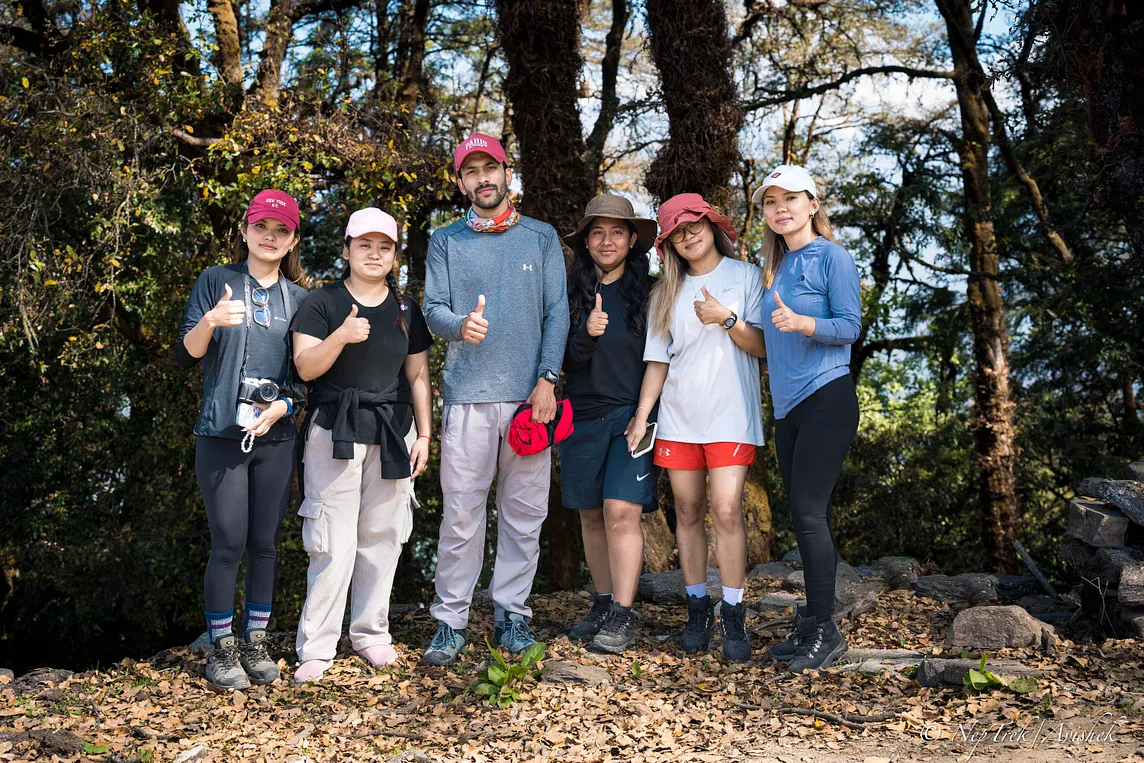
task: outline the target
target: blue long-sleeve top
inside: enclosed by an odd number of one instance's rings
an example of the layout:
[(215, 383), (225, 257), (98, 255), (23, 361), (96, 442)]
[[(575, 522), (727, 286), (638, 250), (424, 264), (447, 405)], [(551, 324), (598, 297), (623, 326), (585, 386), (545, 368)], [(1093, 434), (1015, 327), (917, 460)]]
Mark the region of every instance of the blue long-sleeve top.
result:
[[(569, 328), (564, 258), (556, 231), (546, 223), (522, 216), (516, 224), (502, 233), (475, 232), (461, 219), (433, 233), (427, 257), (423, 312), (430, 331), (447, 341), (443, 389), (445, 404), (526, 401), (543, 371), (560, 372)], [(477, 345), (461, 341), (461, 325), (466, 316), (475, 309), (481, 293), (487, 298), (483, 316), (489, 322), (487, 337)]]
[[(860, 288), (857, 268), (850, 254), (841, 246), (821, 236), (799, 249), (788, 251), (783, 257), (773, 283), (764, 293), (763, 304), (766, 353), (775, 418), (782, 419), (797, 405), (826, 384), (848, 373), (851, 354), (850, 347), (861, 331)], [(816, 324), (814, 333), (808, 337), (799, 332), (782, 333), (775, 327), (769, 316), (777, 307), (774, 295), (777, 291), (785, 305), (798, 314), (813, 317)]]

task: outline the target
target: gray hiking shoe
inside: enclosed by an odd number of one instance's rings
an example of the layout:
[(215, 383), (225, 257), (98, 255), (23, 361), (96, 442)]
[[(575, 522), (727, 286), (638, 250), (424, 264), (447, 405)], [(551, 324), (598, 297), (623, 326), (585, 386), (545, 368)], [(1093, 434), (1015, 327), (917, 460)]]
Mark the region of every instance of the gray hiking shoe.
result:
[(222, 690), (244, 690), (250, 688), (250, 682), (240, 663), (240, 652), (234, 636), (230, 635), (220, 638), (214, 649), (208, 656), (206, 662), (206, 679), (216, 688)]
[(612, 603), (602, 627), (591, 643), (592, 650), (615, 654), (621, 653), (631, 646), (636, 640), (636, 620), (634, 611), (629, 607), (624, 607), (616, 603)]
[(796, 610), (794, 628), (786, 640), (769, 648), (769, 654), (776, 660), (784, 661), (794, 659), (803, 641), (812, 639), (817, 627), (815, 618), (809, 616), (806, 608), (801, 606)]
[(467, 645), (467, 634), (465, 629), (454, 629), (445, 623), (438, 620), (438, 630), (422, 658), (424, 664), (434, 666), (445, 666), (453, 664), (456, 660), (460, 652)]
[(242, 666), (251, 680), (253, 684), (266, 684), (271, 683), (280, 677), (280, 672), (276, 663), (269, 655), (266, 643), (267, 631), (260, 629), (250, 631), (246, 641), (239, 645)]
[(496, 645), (506, 647), (512, 655), (520, 654), (536, 643), (535, 635), (531, 629), (528, 618), (519, 613), (505, 612), (505, 620), (496, 622), (494, 632), (494, 638)]
[(570, 638), (583, 641), (590, 641), (599, 633), (608, 615), (609, 609), (612, 605), (612, 597), (597, 594), (590, 612), (578, 623), (571, 628), (568, 634)]

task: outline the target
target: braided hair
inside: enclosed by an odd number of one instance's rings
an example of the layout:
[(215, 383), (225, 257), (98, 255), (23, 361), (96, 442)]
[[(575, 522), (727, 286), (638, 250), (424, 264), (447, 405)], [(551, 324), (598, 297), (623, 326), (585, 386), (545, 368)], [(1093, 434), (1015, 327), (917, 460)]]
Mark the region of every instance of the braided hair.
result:
[[(406, 319), (406, 314), (407, 306), (404, 301), (404, 297), (401, 291), (394, 273), (392, 267), (386, 278), (386, 282), (396, 301), (399, 308), (397, 318), (395, 323), (408, 338), (408, 323)], [(395, 256), (394, 267), (397, 268), (397, 261)]]

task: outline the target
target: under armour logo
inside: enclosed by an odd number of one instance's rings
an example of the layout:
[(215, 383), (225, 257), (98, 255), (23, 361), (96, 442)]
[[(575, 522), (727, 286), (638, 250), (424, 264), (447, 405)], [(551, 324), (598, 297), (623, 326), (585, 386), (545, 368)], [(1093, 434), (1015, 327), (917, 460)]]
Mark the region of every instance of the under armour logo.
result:
[(525, 271), (532, 271), (534, 270), (534, 266), (530, 264), (523, 264), (522, 266), (522, 270)]
[(658, 448), (658, 455), (665, 457), (670, 457), (671, 453), (670, 448)]

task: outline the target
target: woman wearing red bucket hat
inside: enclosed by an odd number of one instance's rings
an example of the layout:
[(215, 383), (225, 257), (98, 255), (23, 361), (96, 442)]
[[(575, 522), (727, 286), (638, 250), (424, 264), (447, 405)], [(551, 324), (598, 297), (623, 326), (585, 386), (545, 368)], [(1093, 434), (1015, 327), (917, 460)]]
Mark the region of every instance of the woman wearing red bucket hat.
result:
[(633, 448), (643, 435), (649, 410), (659, 400), (658, 434), (654, 462), (668, 471), (676, 509), (676, 537), (687, 594), (688, 622), (679, 641), (687, 653), (706, 649), (714, 622), (714, 606), (706, 588), (708, 484), (722, 587), (720, 622), (726, 660), (749, 661), (751, 650), (745, 628), (745, 608), (742, 598), (746, 569), (746, 535), (742, 515), (742, 493), (748, 471), (763, 440), (758, 357), (764, 354), (762, 299), (763, 291), (759, 268), (737, 259), (732, 244), (737, 235), (728, 217), (717, 212), (699, 194), (681, 194), (666, 200), (659, 210), (660, 234), (656, 241), (664, 272), (652, 293), (650, 319), (644, 358), (648, 365), (640, 395), (639, 409), (628, 436)]
[[(296, 380), (291, 362), (288, 332), (289, 322), (306, 295), (300, 260), (299, 213), (296, 201), (282, 190), (263, 190), (253, 198), (243, 219), (234, 264), (210, 267), (199, 276), (189, 297), (175, 360), (185, 369), (203, 361), (205, 394), (195, 430), (196, 437), (195, 470), (204, 500), (211, 538), (211, 552), (204, 578), (206, 618), (213, 651), (207, 656), (206, 677), (217, 689), (243, 689), (279, 678), (277, 664), (269, 657), (264, 640), (271, 610), (277, 572), (277, 535), (287, 507), (293, 477), (295, 436), (294, 413), (304, 400), (306, 387)], [(245, 549), (247, 556), (244, 629), (240, 643), (231, 632), (237, 572)]]

